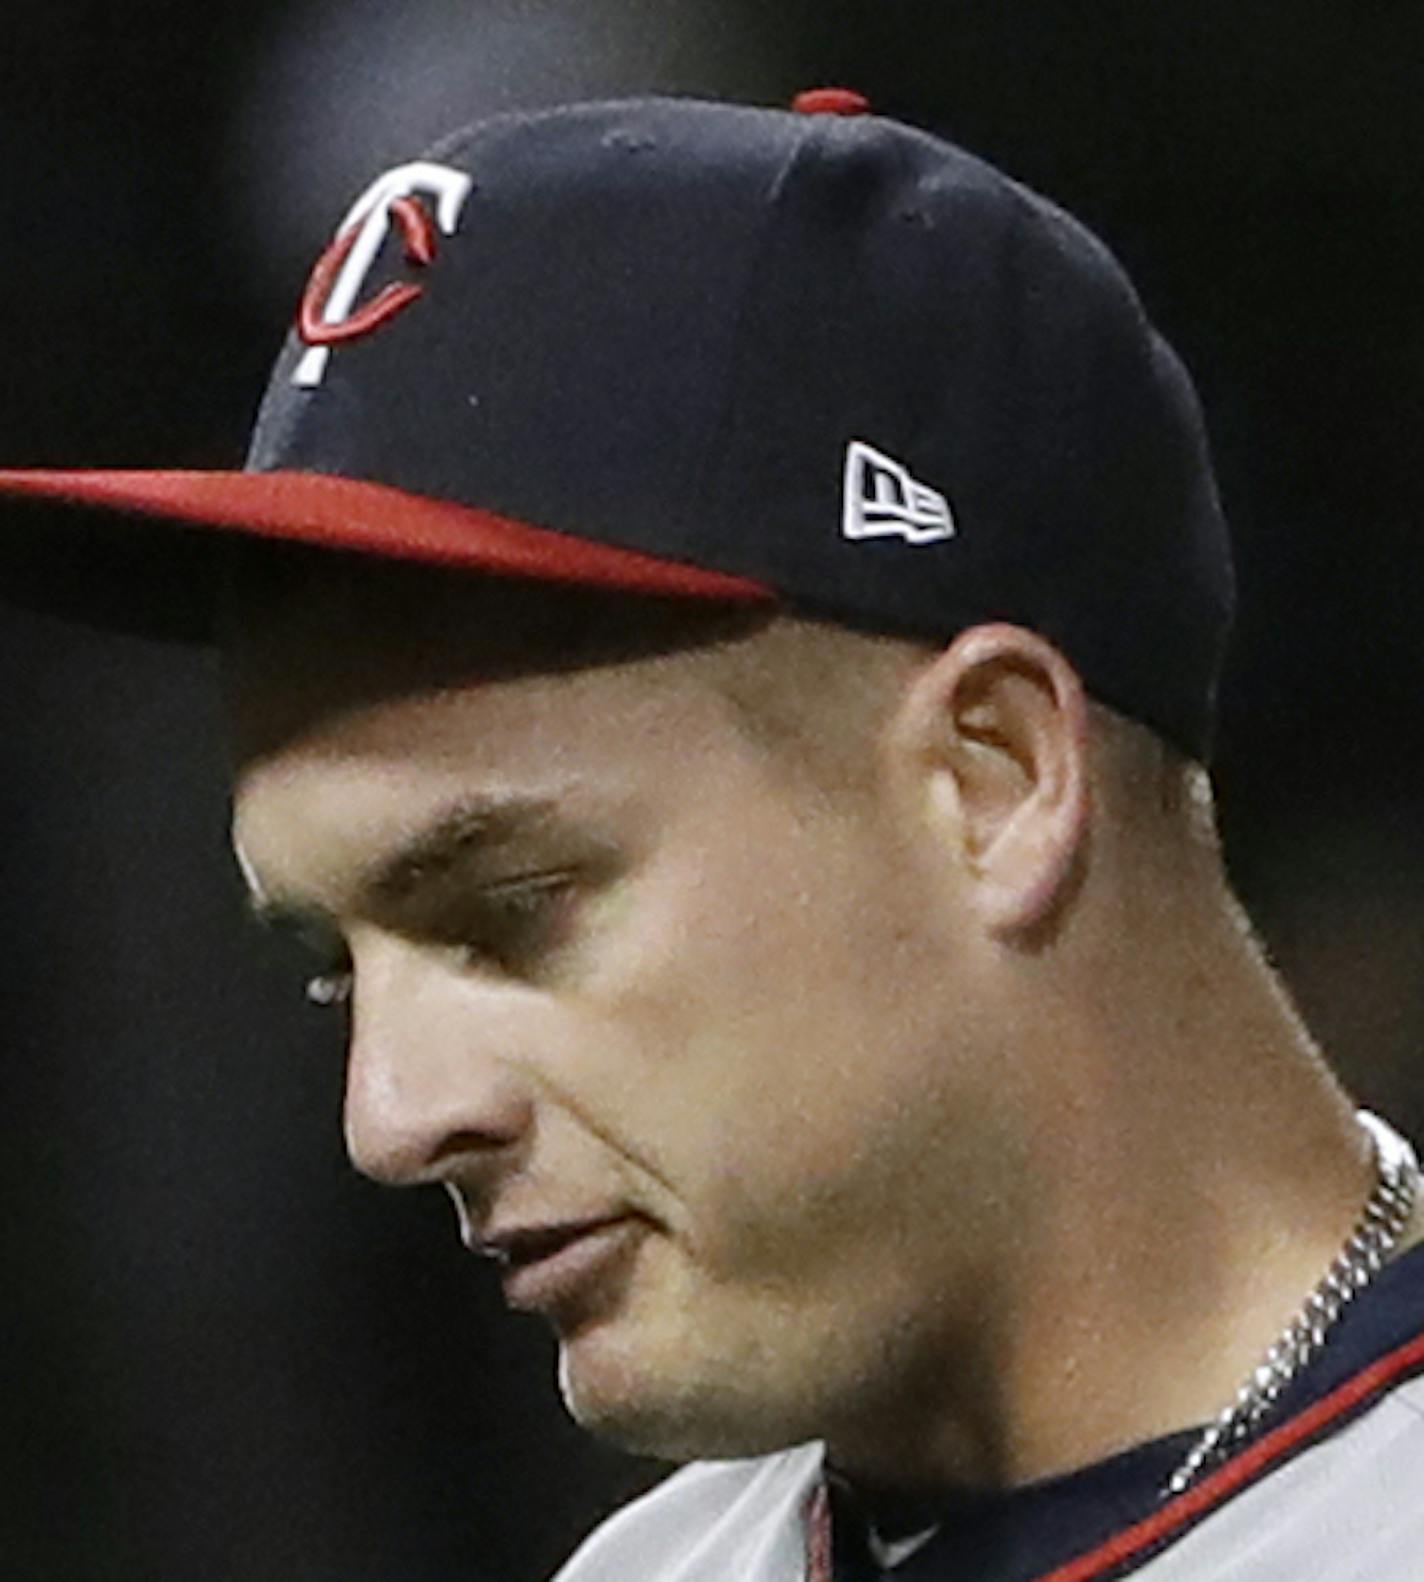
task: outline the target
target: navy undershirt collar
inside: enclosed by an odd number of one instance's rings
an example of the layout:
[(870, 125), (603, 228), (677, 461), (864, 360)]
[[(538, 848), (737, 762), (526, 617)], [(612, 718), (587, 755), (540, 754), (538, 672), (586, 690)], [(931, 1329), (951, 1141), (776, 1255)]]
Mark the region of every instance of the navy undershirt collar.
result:
[[(941, 1494), (932, 1499), (896, 1497), (855, 1488), (831, 1474), (836, 1582), (1026, 1582), (1032, 1582), (1077, 1556), (1093, 1550), (1121, 1530), (1151, 1515), (1161, 1504), (1160, 1490), (1200, 1431), (1191, 1429), (1145, 1443), (1072, 1473), (1008, 1491)], [(1323, 1352), (1284, 1394), (1270, 1422), (1282, 1423), (1424, 1330), (1424, 1245), (1392, 1262), (1342, 1316)], [(890, 1570), (882, 1570), (871, 1556), (867, 1527), (883, 1542), (893, 1543), (937, 1524), (936, 1536)]]

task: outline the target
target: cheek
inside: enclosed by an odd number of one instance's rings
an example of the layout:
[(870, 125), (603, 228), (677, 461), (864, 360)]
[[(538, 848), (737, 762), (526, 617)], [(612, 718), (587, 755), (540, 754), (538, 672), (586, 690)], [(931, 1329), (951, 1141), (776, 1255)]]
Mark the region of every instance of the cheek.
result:
[(637, 923), (590, 989), (588, 1008), (602, 1024), (587, 1046), (620, 1050), (598, 1084), (610, 1123), (643, 1165), (673, 1193), (694, 1253), (708, 1272), (731, 1271), (775, 1281), (853, 1237), (883, 1233), (886, 1212), (921, 1158), (945, 1063), (942, 1030), (931, 1022), (927, 953), (896, 925), (902, 904), (843, 861), (830, 870), (820, 856), (816, 887), (784, 846), (770, 861), (746, 845), (711, 862), (700, 857), (647, 883)]

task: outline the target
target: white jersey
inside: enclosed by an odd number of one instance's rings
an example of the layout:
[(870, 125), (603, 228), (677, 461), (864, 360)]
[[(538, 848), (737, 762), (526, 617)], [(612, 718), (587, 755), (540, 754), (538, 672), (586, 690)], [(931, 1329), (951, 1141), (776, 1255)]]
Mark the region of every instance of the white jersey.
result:
[[(1424, 1582), (1424, 1252), (1423, 1246), (1392, 1264), (1345, 1314), (1323, 1353), (1283, 1398), (1279, 1413), (1255, 1441), (1180, 1496), (1166, 1500), (1158, 1492), (1193, 1434), (1173, 1436), (1044, 1484), (975, 1499), (941, 1513), (933, 1533), (897, 1542), (877, 1533), (844, 1504), (834, 1505), (835, 1577), (862, 1582), (1107, 1582), (1130, 1576), (1143, 1582)], [(824, 1481), (821, 1449), (809, 1444), (759, 1459), (691, 1464), (604, 1524), (561, 1571), (554, 1582), (808, 1582), (808, 1513)]]

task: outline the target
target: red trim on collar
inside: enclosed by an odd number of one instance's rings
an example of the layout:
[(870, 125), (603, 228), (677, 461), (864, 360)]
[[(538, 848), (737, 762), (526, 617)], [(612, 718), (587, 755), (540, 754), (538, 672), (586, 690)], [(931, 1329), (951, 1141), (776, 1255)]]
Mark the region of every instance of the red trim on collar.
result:
[(1286, 1422), (1248, 1446), (1215, 1473), (1163, 1505), (1157, 1512), (1110, 1538), (1099, 1547), (1039, 1577), (1036, 1582), (1088, 1582), (1141, 1555), (1178, 1530), (1197, 1521), (1260, 1478), (1334, 1422), (1404, 1376), (1424, 1366), (1424, 1337), (1423, 1333), (1373, 1363)]
[(828, 1485), (823, 1475), (816, 1485), (806, 1503), (803, 1514), (806, 1552), (806, 1582), (834, 1582), (833, 1549)]

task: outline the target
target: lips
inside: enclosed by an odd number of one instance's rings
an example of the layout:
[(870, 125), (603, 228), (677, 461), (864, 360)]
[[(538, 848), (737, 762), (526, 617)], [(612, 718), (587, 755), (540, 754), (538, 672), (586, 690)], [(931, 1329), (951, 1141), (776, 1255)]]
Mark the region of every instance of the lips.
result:
[(489, 1231), (479, 1239), (475, 1250), (503, 1265), (503, 1288), (509, 1306), (517, 1310), (544, 1312), (563, 1325), (585, 1320), (610, 1303), (621, 1288), (630, 1259), (648, 1225), (634, 1215), (622, 1214), (565, 1222), (516, 1227)]
[(602, 1216), (583, 1220), (510, 1228), (500, 1231), (490, 1231), (479, 1238), (475, 1250), (507, 1267), (516, 1267), (549, 1256), (575, 1240), (617, 1220), (620, 1216)]

